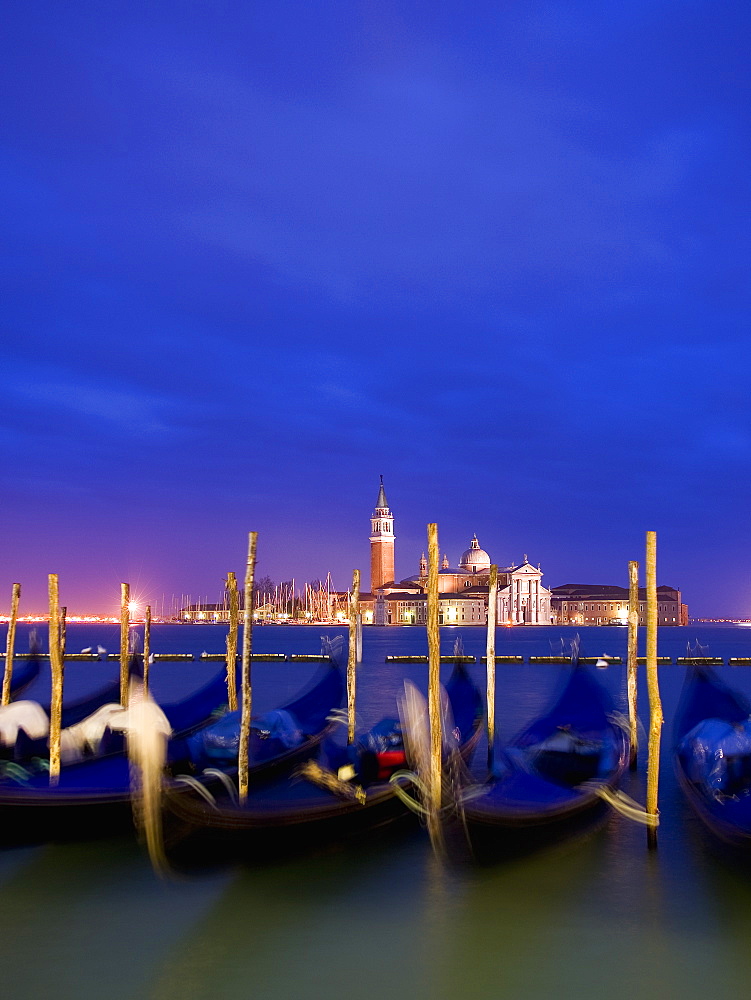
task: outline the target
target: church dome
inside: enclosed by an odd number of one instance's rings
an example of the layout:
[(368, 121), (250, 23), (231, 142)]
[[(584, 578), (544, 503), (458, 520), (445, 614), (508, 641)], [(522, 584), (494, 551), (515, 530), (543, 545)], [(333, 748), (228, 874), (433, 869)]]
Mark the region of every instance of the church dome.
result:
[(485, 550), (481, 549), (476, 535), (471, 539), (470, 548), (463, 553), (460, 560), (459, 566), (462, 571), (468, 573), (479, 573), (489, 571), (491, 563), (490, 556)]

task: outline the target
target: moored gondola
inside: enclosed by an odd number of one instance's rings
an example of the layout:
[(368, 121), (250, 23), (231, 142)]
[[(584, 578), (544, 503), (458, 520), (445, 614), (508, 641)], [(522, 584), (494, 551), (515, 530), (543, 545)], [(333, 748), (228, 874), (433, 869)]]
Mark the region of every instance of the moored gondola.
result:
[(508, 744), (496, 750), (491, 773), (483, 783), (465, 788), (460, 812), (470, 845), (478, 855), (483, 856), (502, 850), (526, 850), (571, 830), (598, 812), (603, 806), (602, 794), (616, 787), (628, 763), (629, 747), (627, 733), (614, 719), (612, 699), (589, 669), (574, 663), (567, 671), (563, 689), (550, 709), (517, 734)]
[(41, 666), (41, 647), (36, 630), (32, 630), (29, 635), (29, 645), (30, 653), (28, 658), (13, 663), (12, 674), (10, 679), (9, 690), (11, 700), (18, 699), (35, 682), (39, 675)]
[[(122, 736), (110, 732), (106, 737), (115, 743), (115, 753), (106, 745), (98, 756), (62, 767), (57, 785), (51, 785), (42, 761), (31, 762), (29, 767), (9, 766), (0, 776), (0, 837), (8, 843), (93, 836), (127, 827), (131, 824), (131, 777), (129, 760), (121, 748)], [(327, 715), (342, 703), (344, 680), (340, 667), (335, 664), (320, 668), (316, 682), (300, 697), (280, 709), (295, 716), (302, 738), (294, 747), (282, 746), (265, 730), (254, 726), (251, 732), (250, 769), (266, 774), (287, 768), (311, 753), (330, 726)], [(212, 715), (226, 700), (225, 671), (223, 670), (187, 699), (162, 708), (175, 735), (168, 745), (168, 759), (181, 767), (188, 757), (187, 742), (189, 735), (213, 721)]]
[(744, 696), (728, 687), (710, 666), (688, 665), (683, 689), (674, 722), (675, 766), (680, 786), (694, 812), (710, 831), (725, 842), (744, 847), (751, 847), (751, 705)]
[[(274, 852), (302, 849), (363, 834), (412, 815), (399, 794), (396, 785), (407, 786), (410, 780), (398, 774), (407, 764), (400, 723), (396, 718), (383, 720), (349, 748), (337, 741), (326, 741), (315, 760), (290, 777), (252, 782), (245, 803), (237, 801), (235, 771), (205, 775), (200, 788), (187, 788), (179, 780), (167, 784), (164, 804), (171, 818), (171, 839), (184, 838), (180, 856), (209, 859), (219, 844), (234, 857), (255, 851)], [(458, 753), (468, 759), (480, 736), (483, 711), (481, 695), (463, 664), (457, 663), (445, 687), (454, 727), (446, 739)]]

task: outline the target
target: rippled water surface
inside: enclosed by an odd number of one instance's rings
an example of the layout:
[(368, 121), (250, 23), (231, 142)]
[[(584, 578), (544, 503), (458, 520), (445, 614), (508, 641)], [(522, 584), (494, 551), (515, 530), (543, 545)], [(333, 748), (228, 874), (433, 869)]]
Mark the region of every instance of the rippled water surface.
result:
[[(662, 821), (657, 852), (647, 852), (644, 830), (615, 815), (598, 828), (531, 855), (480, 867), (464, 855), (437, 862), (420, 828), (354, 846), (340, 845), (286, 860), (251, 857), (243, 865), (170, 881), (157, 880), (133, 835), (0, 851), (0, 887), (4, 916), (0, 953), (5, 993), (13, 1000), (37, 997), (182, 1000), (210, 998), (340, 997), (442, 1000), (446, 998), (698, 998), (747, 997), (751, 980), (751, 866), (715, 846), (682, 803), (671, 768), (671, 724), (684, 669), (673, 665), (659, 669), (665, 715), (660, 800)], [(363, 727), (392, 712), (404, 676), (425, 685), (426, 666), (385, 664), (386, 653), (425, 653), (423, 628), (365, 629), (363, 663), (359, 673), (358, 714)], [(502, 734), (509, 735), (547, 704), (560, 675), (560, 667), (523, 664), (498, 667), (497, 720)], [(717, 656), (751, 656), (751, 629), (736, 627), (661, 629), (659, 654), (684, 656), (687, 640), (698, 638)], [(294, 694), (315, 672), (311, 664), (253, 664), (254, 705), (261, 712)], [(156, 652), (223, 652), (224, 626), (154, 626), (151, 648)], [(319, 652), (319, 633), (344, 630), (264, 626), (253, 633), (257, 652)], [(530, 627), (498, 630), (497, 653), (549, 654), (551, 641), (574, 630)], [(154, 666), (156, 697), (171, 698), (197, 686), (218, 666), (196, 663)], [(625, 628), (581, 629), (583, 653), (625, 655)], [(118, 664), (73, 664), (65, 669), (69, 692), (80, 692), (117, 672)], [(115, 651), (118, 626), (69, 626), (68, 651), (99, 643)], [(483, 630), (445, 628), (441, 634), (445, 653), (461, 633), (467, 654), (484, 654)], [(620, 699), (625, 693), (625, 666), (597, 673)], [(721, 669), (730, 682), (751, 696), (751, 667)], [(626, 791), (644, 801), (644, 759), (626, 782)], [(647, 722), (646, 691), (640, 688), (640, 717)], [(471, 668), (484, 688), (484, 667)]]

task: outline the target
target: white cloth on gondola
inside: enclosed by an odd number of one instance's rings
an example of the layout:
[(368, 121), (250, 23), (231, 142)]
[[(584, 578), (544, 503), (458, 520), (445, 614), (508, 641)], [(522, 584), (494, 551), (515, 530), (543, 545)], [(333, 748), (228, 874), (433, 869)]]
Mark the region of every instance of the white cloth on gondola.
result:
[(116, 729), (118, 720), (124, 717), (125, 710), (121, 704), (109, 703), (102, 706), (80, 722), (63, 730), (61, 734), (61, 759), (63, 763), (71, 763), (98, 752), (106, 728)]
[(0, 707), (0, 744), (8, 746), (14, 745), (17, 739), (19, 729), (23, 729), (30, 738), (39, 739), (49, 734), (49, 720), (45, 711), (38, 703), (28, 700), (22, 700)]

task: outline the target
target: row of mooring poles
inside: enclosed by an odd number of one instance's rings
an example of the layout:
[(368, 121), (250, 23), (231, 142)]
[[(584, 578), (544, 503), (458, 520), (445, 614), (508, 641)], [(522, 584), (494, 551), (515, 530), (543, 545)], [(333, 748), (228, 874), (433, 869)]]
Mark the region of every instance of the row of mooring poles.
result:
[[(428, 524), (427, 628), (429, 672), (428, 683), (428, 709), (430, 732), (430, 771), (427, 782), (428, 794), (427, 809), (429, 833), (434, 846), (441, 847), (440, 814), (442, 799), (442, 739), (440, 705), (440, 641), (438, 575), (438, 537), (436, 524)], [(646, 672), (650, 711), (650, 727), (648, 753), (646, 813), (655, 819), (648, 827), (648, 844), (651, 849), (657, 846), (656, 823), (658, 815), (659, 759), (663, 717), (657, 669), (657, 634), (656, 531), (646, 533), (646, 603), (647, 609)], [(630, 562), (628, 658), (627, 664), (631, 768), (636, 767), (636, 752), (638, 748), (636, 684), (637, 678), (637, 630), (639, 621), (638, 586), (638, 562)], [(497, 566), (490, 567), (486, 651), (487, 677), (487, 711), (488, 769), (492, 769), (495, 734), (495, 642), (497, 583)]]
[[(428, 644), (428, 712), (430, 736), (430, 767), (426, 783), (428, 791), (427, 799), (428, 827), (433, 845), (440, 847), (442, 840), (440, 821), (442, 801), (442, 731), (440, 685), (440, 637), (438, 575), (438, 524), (428, 524), (427, 634)], [(647, 794), (647, 812), (656, 817), (659, 770), (659, 754), (662, 717), (657, 670), (656, 533), (647, 532), (647, 678), (650, 702), (650, 729)], [(257, 533), (251, 531), (246, 564), (242, 668), (242, 707), (238, 761), (238, 788), (241, 801), (246, 801), (248, 792), (249, 748), (251, 705), (251, 681), (253, 594)], [(354, 743), (355, 727), (356, 665), (361, 659), (361, 620), (359, 614), (360, 572), (355, 569), (350, 597), (347, 681), (347, 699), (348, 743)], [(492, 767), (492, 752), (495, 736), (495, 614), (497, 592), (497, 566), (493, 565), (490, 574), (486, 649), (488, 724), (488, 765)], [(638, 624), (638, 564), (632, 562), (629, 566), (630, 582), (628, 681), (632, 755), (636, 744), (636, 628)], [(234, 574), (228, 574), (228, 589), (230, 593), (230, 632), (227, 639), (228, 696), (236, 660), (236, 616), (233, 612)], [(650, 846), (656, 846), (656, 832), (652, 825), (648, 834)]]
[[(442, 795), (442, 743), (440, 693), (440, 639), (438, 577), (438, 524), (428, 524), (427, 630), (429, 671), (428, 682), (428, 711), (430, 730), (430, 773), (427, 780), (429, 829), (434, 843), (440, 842), (439, 820)], [(647, 680), (650, 708), (647, 783), (647, 814), (658, 816), (659, 756), (663, 719), (657, 671), (657, 633), (656, 532), (650, 531), (646, 535)], [(56, 784), (59, 778), (65, 642), (66, 609), (59, 604), (59, 585), (57, 573), (48, 575), (49, 610), (49, 643), (52, 684), (50, 715), (50, 784)], [(244, 594), (242, 669), (242, 707), (238, 761), (238, 785), (241, 802), (247, 799), (248, 787), (250, 722), (252, 707), (251, 668), (254, 575), (258, 532), (249, 533)], [(629, 562), (628, 694), (631, 746), (631, 768), (635, 767), (637, 746), (637, 703), (636, 699), (638, 604), (638, 562)], [(348, 717), (348, 743), (354, 743), (356, 682), (356, 663), (361, 660), (361, 618), (359, 612), (360, 571), (355, 569), (350, 602), (347, 683)], [(490, 569), (486, 651), (488, 721), (488, 767), (492, 766), (492, 752), (495, 736), (495, 644), (497, 565)], [(227, 587), (230, 597), (229, 632), (227, 638), (227, 676), (229, 708), (237, 708), (236, 671), (239, 597), (235, 575), (228, 573)], [(121, 586), (120, 681), (121, 704), (128, 707), (130, 587), (124, 582)], [(6, 646), (5, 669), (2, 691), (2, 705), (9, 703), (18, 609), (21, 587), (14, 583)], [(144, 688), (148, 690), (148, 666), (150, 653), (151, 607), (147, 606), (144, 621)], [(656, 829), (649, 827), (649, 846), (656, 846)]]
[[(50, 717), (49, 721), (50, 785), (58, 784), (61, 762), (61, 743), (67, 608), (59, 603), (59, 574), (48, 574), (49, 627), (49, 655), (51, 679)], [(130, 593), (128, 584), (121, 584), (120, 680), (120, 703), (127, 707), (129, 690), (128, 661), (129, 653)], [(7, 705), (10, 701), (17, 621), (21, 589), (21, 585), (14, 582), (6, 645), (5, 667), (0, 704)], [(151, 606), (146, 606), (144, 622), (144, 689), (148, 691), (148, 669), (150, 654)]]

